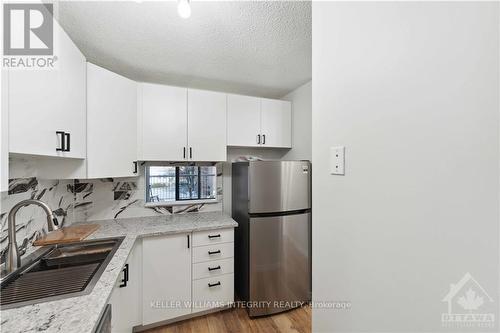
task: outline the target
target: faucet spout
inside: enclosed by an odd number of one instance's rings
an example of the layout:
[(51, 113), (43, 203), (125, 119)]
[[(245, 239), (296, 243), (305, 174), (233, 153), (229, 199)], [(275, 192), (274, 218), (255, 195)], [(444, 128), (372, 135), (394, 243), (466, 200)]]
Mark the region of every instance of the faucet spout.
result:
[(49, 232), (58, 229), (58, 224), (57, 220), (54, 216), (49, 206), (45, 203), (39, 200), (33, 199), (28, 199), (20, 202), (15, 205), (10, 211), (8, 215), (8, 248), (6, 260), (6, 269), (9, 273), (21, 267), (21, 259), (16, 239), (16, 215), (20, 208), (33, 204), (38, 206), (43, 209), (47, 216), (47, 227)]

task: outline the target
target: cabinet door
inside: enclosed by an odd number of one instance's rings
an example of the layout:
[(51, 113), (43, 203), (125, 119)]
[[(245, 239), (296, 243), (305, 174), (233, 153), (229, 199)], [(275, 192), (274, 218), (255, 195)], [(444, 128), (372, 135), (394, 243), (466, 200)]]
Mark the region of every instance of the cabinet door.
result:
[(59, 104), (57, 119), (59, 119), (59, 129), (69, 133), (69, 151), (60, 153), (60, 156), (85, 159), (86, 158), (86, 136), (86, 59), (66, 33), (55, 20), (54, 23), (54, 28), (59, 40), (61, 46), (58, 56), (60, 60), (58, 71), (59, 71), (58, 90), (59, 92), (57, 96)]
[(165, 161), (180, 161), (185, 159), (184, 153), (187, 143), (187, 89), (183, 88), (152, 84), (148, 84), (142, 83), (140, 87), (139, 117), (141, 153), (140, 159), (152, 161), (156, 160)]
[[(43, 70), (15, 70), (9, 72), (9, 151), (15, 153), (49, 156), (55, 156), (79, 158), (86, 158), (86, 137), (85, 58), (54, 19), (54, 54), (58, 56), (55, 69)], [(61, 138), (55, 131), (64, 131), (70, 134), (70, 152), (55, 151), (61, 144)]]
[(227, 97), (227, 146), (241, 146), (254, 147), (259, 146), (260, 124), (261, 115), (260, 106), (260, 98), (238, 95), (233, 95), (229, 94)]
[(269, 147), (276, 147), (291, 148), (291, 102), (286, 101), (267, 99), (261, 99), (261, 133), (263, 137), (262, 146)]
[[(134, 246), (118, 280), (115, 285), (110, 301), (112, 308), (112, 333), (131, 333), (134, 326), (142, 325), (142, 308), (141, 304), (142, 286), (142, 240), (139, 239)], [(128, 281), (124, 282), (125, 278), (125, 269), (128, 269)]]
[(56, 149), (60, 144), (56, 131), (60, 130), (57, 117), (59, 112), (58, 94), (59, 86), (58, 82), (59, 78), (59, 71), (55, 70), (13, 70), (8, 72), (9, 84), (8, 90), (9, 108), (9, 151), (13, 153), (30, 154), (48, 156), (60, 156)]
[(226, 94), (208, 91), (188, 89), (188, 133), (189, 159), (193, 161), (226, 161)]
[(2, 69), (0, 73), (1, 73), (1, 89), (0, 91), (1, 95), (0, 124), (0, 192), (8, 191), (9, 166), (8, 155), (8, 88), (8, 83), (7, 70)]
[(173, 235), (145, 238), (143, 240), (143, 300), (142, 304), (143, 314), (143, 325), (147, 325), (153, 323), (173, 318), (191, 313), (191, 251), (188, 238), (190, 234)]
[(87, 63), (87, 158), (88, 178), (127, 177), (135, 175), (133, 162), (137, 160), (137, 126), (136, 122), (137, 112), (137, 84), (133, 81), (91, 63)]

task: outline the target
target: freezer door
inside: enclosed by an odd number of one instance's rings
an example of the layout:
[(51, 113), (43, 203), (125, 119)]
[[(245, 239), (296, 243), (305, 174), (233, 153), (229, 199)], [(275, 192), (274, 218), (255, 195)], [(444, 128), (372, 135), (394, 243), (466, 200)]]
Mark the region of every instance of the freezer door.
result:
[(258, 161), (249, 163), (249, 214), (262, 213), (269, 213), (291, 211), (308, 209), (311, 207), (310, 172), (311, 167), (309, 161)]
[(266, 315), (284, 311), (299, 305), (298, 302), (311, 301), (311, 272), (310, 231), (311, 213), (282, 216), (250, 218), (250, 241), (249, 278), (250, 282), (249, 301), (254, 302), (263, 302), (260, 307), (248, 308), (249, 316), (255, 316)]

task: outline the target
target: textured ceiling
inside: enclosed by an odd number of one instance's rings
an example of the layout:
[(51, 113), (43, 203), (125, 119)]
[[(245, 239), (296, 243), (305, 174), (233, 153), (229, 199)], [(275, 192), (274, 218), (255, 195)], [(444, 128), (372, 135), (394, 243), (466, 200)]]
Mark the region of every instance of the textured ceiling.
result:
[(161, 83), (268, 97), (280, 97), (311, 79), (311, 2), (253, 1), (227, 1), (223, 2), (191, 1), (192, 15), (188, 20), (178, 17), (175, 1), (137, 2), (66, 2), (62, 1), (57, 4), (60, 23), (83, 52), (89, 61), (138, 81)]

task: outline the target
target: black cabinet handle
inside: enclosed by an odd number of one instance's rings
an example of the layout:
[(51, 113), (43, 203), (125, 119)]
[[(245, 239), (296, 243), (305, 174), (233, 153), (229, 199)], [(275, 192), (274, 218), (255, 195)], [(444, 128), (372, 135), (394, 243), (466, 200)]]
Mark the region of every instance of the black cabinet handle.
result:
[(192, 147), (190, 147), (189, 150), (189, 156), (190, 154), (189, 158), (192, 159)]
[(187, 238), (187, 247), (190, 248), (190, 236), (188, 233)]
[(71, 147), (70, 138), (70, 133), (66, 133), (65, 131), (64, 135), (66, 143), (65, 141), (65, 149), (62, 151), (69, 152)]
[(261, 142), (261, 136), (259, 133), (257, 136), (257, 144), (260, 144)]
[(217, 283), (212, 284), (208, 283), (208, 286), (211, 287), (220, 286), (221, 284), (219, 280)]
[(183, 158), (186, 159), (186, 147), (183, 147)]
[(219, 254), (222, 252), (219, 250), (215, 251), (208, 251), (208, 254), (211, 255), (215, 254)]
[(56, 151), (66, 151), (65, 144), (65, 132), (63, 131), (56, 131), (56, 135), (60, 136), (60, 147), (56, 148)]
[(215, 267), (208, 267), (209, 272), (210, 271), (222, 269), (221, 268), (220, 264), (219, 266)]
[(215, 235), (208, 235), (208, 238), (211, 239), (215, 238), (219, 238), (222, 236), (219, 234)]
[(138, 162), (136, 161), (133, 162), (134, 166), (134, 170), (133, 172), (135, 175), (138, 171)]
[(266, 138), (265, 134), (261, 135), (263, 136), (263, 142), (262, 142), (264, 145), (266, 140), (264, 139)]
[(121, 288), (126, 287), (129, 280), (129, 264), (125, 264), (124, 268), (122, 270), (124, 274), (124, 276), (122, 280), (120, 281), (123, 283), (118, 286)]

